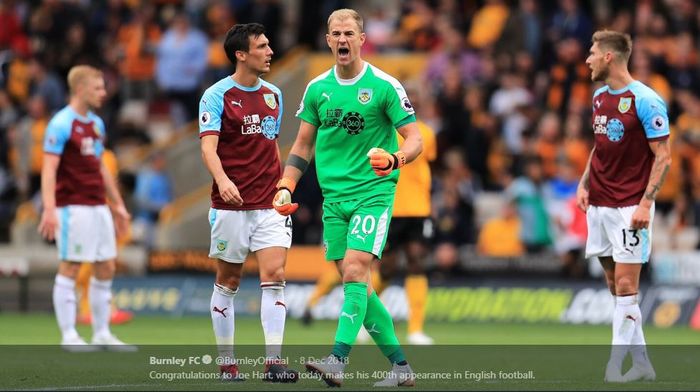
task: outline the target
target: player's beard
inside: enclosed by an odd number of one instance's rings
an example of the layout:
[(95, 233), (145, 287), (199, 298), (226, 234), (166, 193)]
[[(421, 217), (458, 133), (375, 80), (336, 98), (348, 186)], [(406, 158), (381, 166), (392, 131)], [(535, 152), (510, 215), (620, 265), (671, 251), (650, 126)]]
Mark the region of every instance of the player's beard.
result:
[(603, 82), (608, 78), (610, 71), (609, 73), (609, 68), (605, 67), (600, 69), (597, 73), (592, 73), (592, 80), (596, 82)]

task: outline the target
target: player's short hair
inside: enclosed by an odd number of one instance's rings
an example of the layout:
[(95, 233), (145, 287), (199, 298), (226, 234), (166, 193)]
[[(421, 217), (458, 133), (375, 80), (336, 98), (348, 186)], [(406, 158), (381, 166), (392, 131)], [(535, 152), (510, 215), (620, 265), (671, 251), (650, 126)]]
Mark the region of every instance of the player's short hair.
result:
[(67, 82), (71, 93), (74, 93), (79, 85), (83, 83), (88, 79), (94, 77), (102, 77), (103, 75), (102, 71), (92, 66), (88, 65), (77, 65), (72, 67), (69, 71), (67, 78)]
[(346, 9), (339, 9), (334, 11), (329, 17), (327, 23), (328, 29), (330, 32), (330, 25), (332, 20), (335, 19), (343, 20), (349, 18), (354, 20), (359, 28), (359, 32), (363, 32), (363, 19), (358, 12), (352, 9)]
[(265, 33), (265, 28), (262, 24), (256, 23), (249, 23), (245, 24), (235, 24), (227, 33), (224, 42), (224, 48), (226, 55), (233, 65), (235, 66), (237, 62), (235, 55), (236, 51), (243, 51), (247, 52), (250, 48), (250, 42), (249, 37), (252, 36), (256, 38)]
[(632, 40), (629, 34), (608, 30), (599, 30), (594, 33), (592, 37), (592, 43), (598, 43), (599, 47), (610, 50), (616, 54), (616, 58), (620, 60), (626, 64), (630, 57), (632, 50)]

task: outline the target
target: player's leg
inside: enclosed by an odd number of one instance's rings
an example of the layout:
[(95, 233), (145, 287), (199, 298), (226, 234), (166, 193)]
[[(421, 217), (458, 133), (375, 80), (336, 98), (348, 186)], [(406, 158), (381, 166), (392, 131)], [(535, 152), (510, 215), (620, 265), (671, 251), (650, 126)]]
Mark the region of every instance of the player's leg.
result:
[[(609, 227), (605, 225), (606, 221), (605, 216), (606, 211), (611, 209), (604, 207), (590, 206), (586, 214), (588, 233), (586, 248), (586, 258), (597, 257), (603, 268), (607, 285), (614, 298), (616, 298), (615, 279), (615, 264), (612, 257), (613, 253), (613, 245), (608, 234)], [(622, 376), (620, 368), (623, 360), (617, 360), (621, 355), (623, 359), (627, 352), (626, 347), (619, 347), (614, 344), (615, 326), (615, 319), (617, 312), (613, 312), (613, 344), (611, 350), (611, 355), (605, 370), (604, 380), (608, 382), (622, 382)]]
[(218, 210), (212, 208), (209, 212), (209, 220), (211, 227), (211, 239), (209, 257), (217, 259), (217, 271), (210, 304), (210, 313), (219, 356), (219, 366), (223, 379), (233, 381), (245, 380), (240, 377), (234, 354), (234, 341), (235, 323), (234, 300), (239, 288), (243, 264), (248, 254), (249, 242), (249, 231), (244, 229), (251, 226), (247, 223), (249, 213), (245, 211), (234, 211)]
[[(93, 337), (91, 343), (108, 349), (118, 351), (137, 351), (136, 346), (126, 344), (114, 336), (111, 332), (109, 326), (112, 308), (112, 284), (116, 268), (116, 258), (117, 254), (115, 229), (111, 213), (106, 205), (88, 208), (93, 216), (92, 238), (96, 241), (94, 245), (95, 252), (94, 256), (93, 275), (90, 280), (89, 299), (92, 318)], [(86, 246), (89, 249), (94, 247), (88, 242)]]
[(423, 345), (428, 345), (433, 343), (433, 339), (425, 334), (423, 330), (425, 318), (425, 309), (429, 287), (427, 278), (424, 268), (424, 262), (427, 252), (427, 246), (419, 241), (412, 241), (407, 246), (407, 274), (404, 285), (408, 302), (409, 309), (408, 324), (408, 341), (410, 344)]
[(88, 345), (79, 335), (75, 327), (76, 317), (76, 302), (75, 281), (81, 263), (69, 261), (61, 261), (56, 275), (52, 295), (55, 314), (62, 338), (61, 343), (62, 347), (69, 351), (81, 351), (82, 346)]
[[(342, 265), (344, 281), (349, 280), (346, 276), (348, 269), (347, 264), (352, 256), (366, 257), (371, 256), (370, 262), (376, 258), (382, 258), (390, 227), (393, 202), (393, 195), (389, 197), (380, 196), (367, 200), (355, 210), (351, 220), (350, 231), (347, 238), (348, 244), (348, 251)], [(392, 317), (373, 289), (369, 269), (361, 271), (367, 279), (367, 306), (363, 324), (377, 345), (393, 366), (387, 378), (374, 384), (378, 387), (405, 386), (415, 385), (415, 380), (413, 372), (409, 365), (396, 335)], [(358, 274), (357, 279), (362, 277)]]
[[(642, 264), (648, 261), (651, 244), (651, 232), (646, 229), (629, 229), (629, 223), (636, 206), (607, 210), (607, 229), (613, 246), (615, 301), (615, 311), (613, 319), (613, 352), (610, 357), (612, 365), (621, 367), (623, 359), (628, 351), (632, 351), (633, 363), (633, 370), (626, 374), (622, 381), (630, 381), (642, 378), (647, 379), (655, 379), (655, 374), (646, 354), (645, 341), (642, 329), (642, 317), (638, 299), (639, 287), (639, 280)], [(653, 223), (653, 207), (650, 215)]]
[(55, 314), (62, 337), (62, 346), (69, 350), (78, 346), (83, 346), (87, 344), (79, 335), (75, 327), (76, 315), (76, 294), (75, 290), (76, 280), (80, 266), (77, 258), (70, 251), (82, 246), (74, 240), (81, 234), (76, 232), (79, 218), (71, 206), (64, 206), (56, 209), (58, 225), (55, 235), (59, 261), (58, 270), (55, 279), (52, 296)]
[(285, 280), (285, 268), (287, 249), (291, 246), (292, 230), (291, 217), (279, 215), (274, 209), (256, 211), (251, 213), (255, 218), (254, 230), (252, 234), (250, 248), (255, 254), (259, 264), (260, 284), (262, 290), (261, 305), (261, 321), (266, 345), (265, 380), (275, 382), (296, 382), (298, 378), (298, 372), (287, 368), (286, 364), (280, 361), (287, 310), (284, 294)]
[[(387, 288), (391, 280), (398, 272), (400, 251), (404, 244), (404, 222), (407, 218), (393, 218), (389, 228), (386, 242), (382, 254), (381, 262), (372, 263), (370, 274), (370, 281), (376, 295), (380, 296), (383, 291)], [(373, 340), (366, 326), (359, 331), (356, 341), (359, 344), (364, 344)]]
[(89, 297), (89, 290), (90, 280), (93, 274), (91, 263), (82, 263), (76, 279), (76, 292), (78, 296), (78, 311), (77, 322), (81, 324), (91, 325), (91, 315)]
[(404, 247), (406, 234), (404, 229), (406, 218), (393, 218), (390, 225), (385, 246), (382, 253), (381, 261), (372, 271), (372, 281), (375, 292), (380, 296), (390, 281), (396, 274), (398, 270), (400, 253)]
[(344, 297), (335, 337), (335, 342), (331, 355), (321, 360), (306, 364), (307, 370), (320, 374), (323, 380), (330, 386), (340, 386), (343, 379), (343, 372), (347, 358), (361, 326), (366, 313), (367, 303), (367, 293), (369, 277), (369, 266), (374, 256), (366, 252), (348, 251), (348, 238), (357, 236), (362, 241), (368, 241), (365, 233), (360, 231), (356, 231), (357, 227), (349, 227), (354, 217), (352, 213), (359, 204), (356, 200), (347, 202), (323, 203), (323, 236), (326, 260), (335, 261), (342, 276)]
[(235, 360), (234, 351), (235, 316), (234, 305), (234, 300), (239, 288), (242, 272), (243, 260), (236, 263), (218, 259), (216, 277), (211, 299), (210, 302), (210, 313), (218, 351), (220, 370), (224, 379), (233, 381), (242, 380), (239, 376), (238, 367)]
[(339, 265), (343, 281), (344, 301), (342, 306), (335, 337), (335, 341), (332, 353), (341, 361), (345, 362), (355, 341), (366, 315), (368, 303), (368, 293), (371, 289), (370, 268), (374, 255), (363, 251), (348, 249)]
[(423, 330), (425, 317), (425, 308), (427, 300), (428, 290), (428, 280), (425, 271), (425, 262), (429, 249), (429, 244), (433, 236), (433, 230), (432, 221), (428, 218), (416, 218), (411, 220), (411, 223), (408, 236), (409, 240), (405, 247), (406, 251), (407, 265), (407, 274), (404, 285), (409, 307), (408, 330), (408, 341), (410, 344), (423, 345), (428, 345), (433, 343), (433, 339), (425, 334)]

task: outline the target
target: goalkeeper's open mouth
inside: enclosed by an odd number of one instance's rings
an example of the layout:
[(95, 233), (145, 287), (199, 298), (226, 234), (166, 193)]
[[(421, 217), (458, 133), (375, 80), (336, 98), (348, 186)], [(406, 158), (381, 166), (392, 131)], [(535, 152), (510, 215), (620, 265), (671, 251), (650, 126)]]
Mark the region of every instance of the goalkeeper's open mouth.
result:
[(337, 53), (338, 58), (344, 60), (348, 60), (349, 58), (350, 53), (350, 49), (346, 47), (339, 47)]

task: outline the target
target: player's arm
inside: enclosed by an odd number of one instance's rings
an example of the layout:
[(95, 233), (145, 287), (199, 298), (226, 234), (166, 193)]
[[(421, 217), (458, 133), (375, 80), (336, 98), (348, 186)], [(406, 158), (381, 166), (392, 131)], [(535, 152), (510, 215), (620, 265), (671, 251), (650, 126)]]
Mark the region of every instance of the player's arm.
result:
[(108, 198), (111, 202), (111, 208), (115, 218), (115, 228), (119, 236), (120, 236), (128, 232), (128, 226), (131, 216), (127, 210), (118, 188), (116, 180), (105, 164), (101, 161), (100, 168), (101, 174), (105, 186), (105, 190)]
[(217, 152), (219, 136), (214, 134), (208, 134), (201, 137), (201, 150), (202, 158), (207, 168), (217, 185), (220, 195), (225, 202), (238, 206), (242, 205), (243, 201), (237, 188), (225, 172)]
[(55, 195), (57, 170), (60, 163), (61, 156), (56, 154), (48, 153), (44, 153), (41, 174), (41, 191), (43, 210), (38, 230), (42, 237), (53, 241), (58, 224), (56, 216), (56, 202)]
[(636, 210), (632, 217), (631, 225), (633, 229), (640, 229), (647, 228), (650, 220), (650, 210), (654, 202), (659, 191), (663, 185), (672, 162), (670, 147), (668, 138), (660, 140), (656, 140), (649, 142), (649, 146), (655, 157), (651, 170), (650, 177), (643, 197), (642, 197)]
[(588, 161), (585, 169), (577, 188), (576, 194), (577, 204), (578, 208), (585, 212), (587, 211), (589, 201), (590, 173), (590, 169), (591, 163), (595, 150), (595, 145), (590, 153)]
[(423, 149), (423, 141), (422, 136), (416, 122), (411, 122), (397, 129), (400, 134), (404, 138), (404, 142), (399, 149), (397, 153), (403, 154), (405, 158), (405, 163), (409, 163), (416, 159), (421, 153)]
[(274, 208), (282, 215), (290, 215), (294, 213), (298, 207), (298, 203), (291, 203), (291, 195), (294, 191), (297, 183), (308, 167), (309, 163), (313, 156), (313, 149), (317, 130), (316, 126), (301, 119), (298, 133), (290, 152), (283, 172), (283, 176), (280, 180), (277, 185), (278, 192), (275, 196), (273, 203)]
[(423, 143), (421, 134), (416, 122), (413, 121), (399, 127), (397, 130), (405, 140), (400, 148), (395, 153), (390, 153), (380, 148), (372, 148), (367, 154), (370, 160), (370, 164), (375, 173), (379, 176), (385, 176), (389, 174), (394, 170), (398, 169), (416, 159), (423, 149)]

